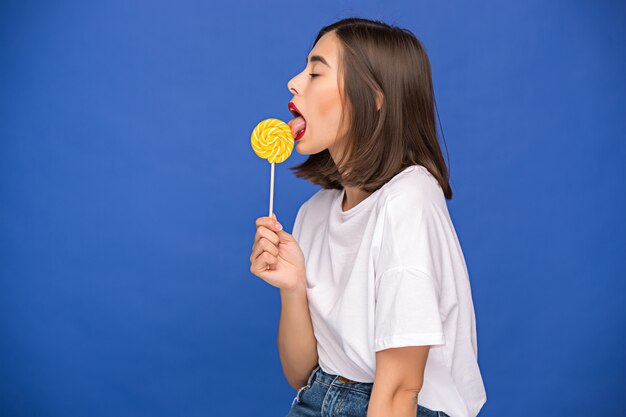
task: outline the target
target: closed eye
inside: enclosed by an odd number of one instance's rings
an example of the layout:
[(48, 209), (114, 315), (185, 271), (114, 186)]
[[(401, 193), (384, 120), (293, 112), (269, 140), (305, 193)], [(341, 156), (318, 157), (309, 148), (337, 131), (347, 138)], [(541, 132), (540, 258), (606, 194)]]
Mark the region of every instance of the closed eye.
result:
[(310, 74), (311, 78), (314, 78), (320, 75), (318, 74), (310, 73), (309, 76)]

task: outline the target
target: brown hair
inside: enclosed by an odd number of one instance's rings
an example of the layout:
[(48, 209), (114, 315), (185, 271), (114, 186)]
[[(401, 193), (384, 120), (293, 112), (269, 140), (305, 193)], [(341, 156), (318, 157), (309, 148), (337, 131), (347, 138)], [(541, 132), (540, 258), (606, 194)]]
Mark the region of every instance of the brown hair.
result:
[[(447, 200), (452, 198), (449, 175), (438, 141), (435, 119), (436, 104), (433, 91), (430, 62), (422, 44), (410, 30), (367, 19), (353, 17), (343, 19), (321, 29), (314, 42), (313, 47), (324, 34), (334, 31), (343, 46), (339, 52), (339, 85), (344, 86), (340, 92), (344, 108), (343, 118), (347, 108), (350, 116), (350, 126), (344, 138), (347, 147), (336, 165), (327, 149), (309, 156), (303, 163), (289, 168), (297, 176), (328, 189), (343, 189), (344, 185), (355, 186), (367, 192), (372, 192), (380, 188), (394, 176), (409, 166), (417, 164), (424, 165), (439, 183)], [(377, 91), (382, 91), (384, 97), (381, 109), (377, 111), (376, 100)]]

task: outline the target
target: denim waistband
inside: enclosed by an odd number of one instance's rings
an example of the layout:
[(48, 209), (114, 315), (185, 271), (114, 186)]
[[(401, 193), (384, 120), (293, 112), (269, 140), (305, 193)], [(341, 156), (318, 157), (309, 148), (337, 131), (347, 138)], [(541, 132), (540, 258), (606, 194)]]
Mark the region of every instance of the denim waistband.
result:
[(310, 379), (328, 385), (343, 386), (371, 393), (373, 383), (369, 383), (353, 381), (339, 375), (331, 374), (326, 372), (322, 370), (321, 366), (318, 364), (317, 368), (311, 373)]
[[(311, 386), (313, 381), (315, 381), (329, 386), (336, 386), (344, 387), (358, 391), (361, 391), (370, 395), (373, 387), (373, 383), (368, 383), (351, 381), (341, 376), (328, 373), (322, 370), (319, 364), (312, 372), (307, 383), (307, 386)], [(417, 406), (418, 416), (439, 417), (450, 417), (442, 411), (434, 411), (419, 404)]]

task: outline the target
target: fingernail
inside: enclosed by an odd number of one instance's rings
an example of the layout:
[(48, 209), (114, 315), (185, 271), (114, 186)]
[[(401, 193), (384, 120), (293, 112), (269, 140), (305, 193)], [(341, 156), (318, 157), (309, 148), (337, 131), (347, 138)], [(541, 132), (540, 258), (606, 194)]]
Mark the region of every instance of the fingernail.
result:
[(280, 223), (276, 223), (275, 226), (277, 230), (282, 230), (282, 225)]

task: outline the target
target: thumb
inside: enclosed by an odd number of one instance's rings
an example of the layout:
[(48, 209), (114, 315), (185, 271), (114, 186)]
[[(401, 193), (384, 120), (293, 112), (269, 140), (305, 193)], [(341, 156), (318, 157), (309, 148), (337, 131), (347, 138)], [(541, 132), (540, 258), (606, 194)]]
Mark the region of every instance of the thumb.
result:
[(284, 230), (286, 229), (282, 229), (282, 230), (276, 232), (281, 242), (291, 242), (295, 241), (295, 239), (292, 234), (289, 233)]
[[(290, 233), (286, 232), (283, 227), (280, 231), (276, 231), (277, 234), (280, 240), (280, 241), (285, 242), (295, 241), (295, 239)], [(272, 217), (276, 220), (277, 220), (276, 215), (275, 213), (272, 213)]]

